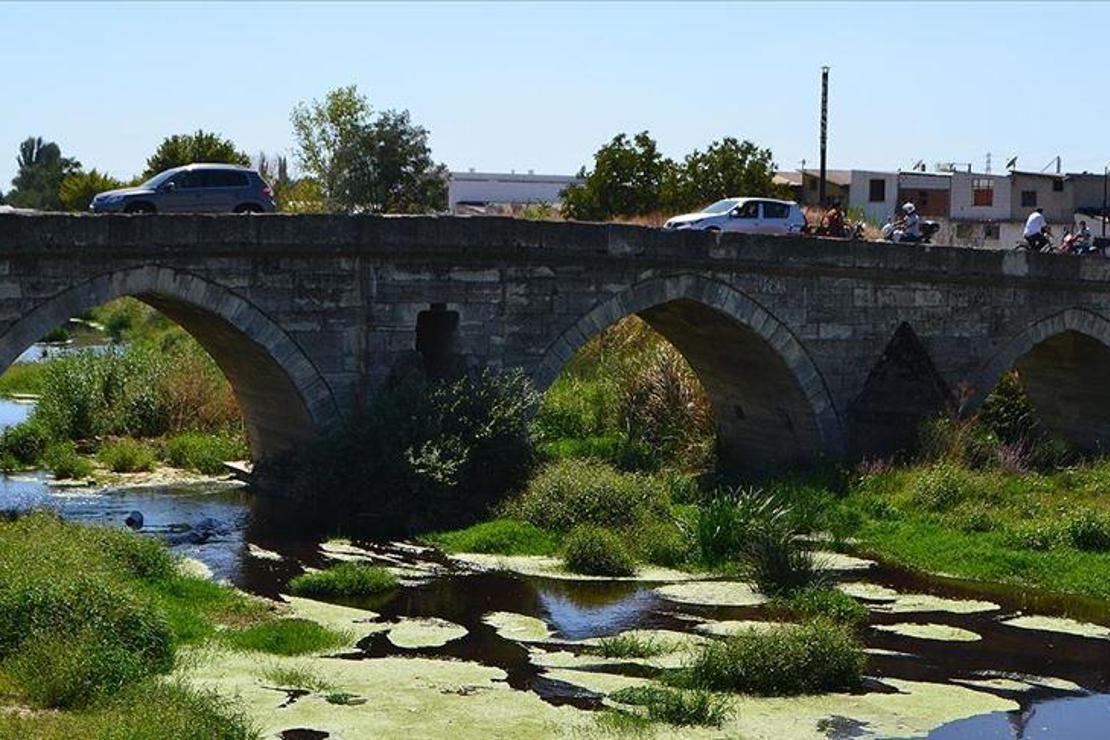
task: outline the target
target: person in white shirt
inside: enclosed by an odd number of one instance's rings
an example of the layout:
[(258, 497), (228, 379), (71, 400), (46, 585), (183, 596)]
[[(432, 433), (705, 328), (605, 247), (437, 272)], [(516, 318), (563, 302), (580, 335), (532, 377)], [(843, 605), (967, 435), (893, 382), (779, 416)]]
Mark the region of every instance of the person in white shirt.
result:
[(903, 207), (904, 216), (902, 220), (901, 231), (902, 233), (900, 241), (915, 242), (920, 240), (920, 236), (919, 217), (916, 211), (915, 205), (911, 202), (907, 202)]
[(1093, 237), (1089, 229), (1085, 220), (1080, 220), (1078, 229), (1075, 235), (1074, 244), (1076, 251), (1081, 253), (1089, 250), (1093, 245)]
[(1050, 243), (1047, 236), (1048, 230), (1047, 222), (1043, 214), (1043, 208), (1037, 208), (1028, 218), (1025, 225), (1023, 235), (1027, 243), (1030, 248), (1039, 250)]

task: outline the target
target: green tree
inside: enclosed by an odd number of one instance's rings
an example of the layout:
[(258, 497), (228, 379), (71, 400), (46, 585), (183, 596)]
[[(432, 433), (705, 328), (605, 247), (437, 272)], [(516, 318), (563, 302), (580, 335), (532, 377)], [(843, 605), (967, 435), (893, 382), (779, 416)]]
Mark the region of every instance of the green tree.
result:
[(93, 197), (98, 193), (123, 187), (125, 183), (105, 174), (100, 173), (95, 168), (88, 171), (80, 171), (66, 176), (62, 181), (59, 187), (59, 198), (61, 205), (65, 210), (78, 212), (86, 210)]
[(563, 193), (562, 209), (565, 217), (584, 220), (603, 220), (618, 216), (645, 215), (660, 212), (667, 204), (667, 195), (673, 188), (677, 178), (676, 166), (673, 161), (662, 156), (654, 139), (645, 130), (630, 139), (625, 133), (618, 134), (594, 155), (594, 170), (587, 172), (584, 167), (578, 175), (586, 181), (581, 185), (571, 185)]
[(420, 212), (441, 209), (446, 205), (446, 168), (432, 160), (427, 130), (413, 123), (407, 111), (374, 112), (367, 99), (353, 85), (328, 91), (324, 99), (300, 104), (291, 113), (299, 166), (317, 183), (326, 209), (348, 212)]
[(250, 165), (250, 159), (246, 154), (238, 150), (230, 140), (222, 138), (216, 133), (199, 130), (194, 134), (178, 134), (166, 138), (148, 160), (142, 178), (146, 179), (165, 170), (193, 163), (220, 163), (240, 165)]
[(13, 189), (5, 196), (8, 204), (17, 207), (47, 210), (59, 210), (62, 206), (59, 197), (59, 189), (62, 181), (67, 175), (77, 172), (80, 168), (80, 163), (75, 159), (63, 157), (59, 146), (53, 142), (46, 142), (40, 137), (29, 137), (20, 144), (19, 153), (17, 157), (18, 173), (12, 181)]
[(705, 152), (695, 150), (686, 157), (680, 169), (677, 186), (672, 205), (675, 210), (689, 210), (701, 207), (723, 198), (739, 196), (770, 197), (785, 197), (789, 192), (773, 183), (774, 171), (773, 155), (770, 149), (762, 149), (749, 141), (740, 141), (732, 137), (727, 137), (710, 145)]

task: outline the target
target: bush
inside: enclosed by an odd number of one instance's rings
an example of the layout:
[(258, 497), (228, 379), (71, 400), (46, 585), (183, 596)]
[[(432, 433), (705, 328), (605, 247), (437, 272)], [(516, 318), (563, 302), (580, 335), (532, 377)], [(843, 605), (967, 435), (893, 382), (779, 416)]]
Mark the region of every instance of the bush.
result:
[(1036, 441), (1030, 453), (1030, 463), (1036, 470), (1044, 472), (1052, 472), (1075, 464), (1081, 457), (1076, 448), (1067, 440), (1057, 435), (1050, 434), (1042, 437)]
[(43, 458), (47, 469), (51, 471), (56, 479), (84, 479), (92, 475), (93, 469), (92, 463), (78, 454), (75, 445), (71, 442), (67, 441), (53, 444), (46, 449)]
[(39, 702), (70, 706), (113, 691), (147, 673), (165, 672), (172, 667), (174, 653), (171, 627), (163, 614), (140, 587), (141, 581), (165, 578), (173, 565), (168, 553), (156, 543), (126, 532), (66, 524), (50, 514), (33, 514), (0, 525), (0, 658), (21, 692)]
[(478, 524), (465, 529), (452, 532), (435, 533), (427, 536), (426, 540), (449, 552), (462, 552), (513, 555), (549, 555), (557, 550), (557, 542), (554, 534), (529, 523), (512, 519), (499, 519)]
[(580, 524), (590, 524), (613, 528), (626, 527), (667, 514), (666, 490), (658, 480), (637, 474), (622, 473), (603, 463), (584, 460), (563, 460), (546, 465), (529, 483), (524, 493), (509, 506), (509, 511), (540, 527), (565, 532)]
[(639, 527), (631, 532), (630, 539), (639, 559), (645, 562), (666, 567), (676, 567), (688, 561), (691, 555), (692, 545), (688, 536), (673, 522), (652, 522)]
[(652, 636), (645, 637), (632, 633), (625, 633), (599, 639), (597, 649), (599, 654), (606, 658), (648, 658), (657, 656), (668, 652), (668, 646)]
[(57, 632), (33, 632), (2, 665), (4, 671), (20, 688), (23, 698), (38, 707), (72, 708), (86, 706), (99, 698), (114, 695), (127, 685), (148, 675), (152, 670), (142, 662), (142, 656), (129, 651), (115, 641), (107, 641), (94, 629), (82, 629), (76, 634), (61, 634)]
[(624, 543), (616, 534), (600, 528), (583, 524), (571, 531), (564, 544), (563, 560), (568, 571), (590, 575), (616, 577), (625, 577), (635, 575), (635, 564)]
[(98, 459), (112, 471), (119, 473), (145, 472), (153, 470), (156, 464), (155, 454), (149, 447), (136, 440), (128, 438), (123, 438), (102, 447), (98, 452)]
[(293, 578), (289, 584), (293, 594), (308, 596), (328, 596), (355, 597), (372, 595), (393, 589), (399, 584), (396, 577), (383, 567), (373, 566), (355, 562), (344, 562), (321, 571), (306, 573)]
[(848, 628), (822, 620), (800, 625), (785, 625), (761, 631), (752, 630), (725, 639), (710, 642), (697, 654), (689, 667), (674, 677), (676, 681), (697, 688), (715, 691), (732, 691), (771, 696), (784, 696), (854, 690), (860, 685), (865, 659), (861, 646)]
[(1016, 371), (1010, 371), (1003, 375), (994, 389), (984, 402), (977, 415), (979, 423), (1007, 444), (1027, 443), (1038, 438), (1041, 433), (1037, 424), (1035, 411), (1024, 390)]
[(182, 683), (150, 680), (137, 684), (83, 712), (36, 713), (0, 712), (0, 738), (34, 738), (38, 740), (70, 740), (74, 738), (87, 738), (91, 740), (161, 740), (168, 737), (177, 740), (258, 740), (262, 735), (229, 698), (190, 687)]
[(816, 586), (823, 586), (828, 576), (820, 569), (807, 545), (798, 538), (798, 533), (790, 524), (787, 510), (779, 510), (751, 529), (748, 534), (744, 549), (744, 564), (756, 589), (765, 594), (773, 596), (790, 595), (801, 589)]
[(858, 624), (866, 621), (869, 614), (868, 609), (852, 597), (835, 588), (821, 587), (806, 587), (791, 594), (787, 597), (777, 599), (772, 603), (775, 608), (806, 619), (826, 618), (839, 623)]
[(290, 656), (318, 652), (343, 646), (349, 642), (349, 636), (329, 629), (309, 620), (296, 618), (287, 618), (262, 623), (241, 629), (224, 631), (221, 635), (222, 640), (231, 647), (239, 650), (254, 651)]
[[(377, 395), (367, 412), (346, 422), (342, 428), (293, 453), (266, 461), (255, 468), (258, 478), (282, 480), (284, 489), (306, 504), (316, 506), (319, 511), (341, 512), (348, 522), (355, 514), (372, 512), (381, 531), (419, 532), (467, 525), (487, 516), (491, 508), (525, 481), (533, 468), (534, 454), (528, 423), (535, 409), (536, 395), (528, 379), (519, 371), (501, 374), (487, 372), (449, 381), (428, 381), (414, 375), (398, 381)], [(374, 486), (374, 496), (367, 496), (367, 486)]]
[(43, 456), (50, 442), (49, 430), (43, 424), (33, 418), (22, 423), (5, 429), (0, 440), (0, 446), (5, 454), (9, 454), (18, 463), (22, 465), (31, 465), (37, 463)]
[(1007, 537), (1009, 545), (1016, 548), (1040, 551), (1047, 551), (1062, 545), (1065, 537), (1057, 524), (1032, 523), (1018, 526), (1009, 531)]
[(1098, 513), (1089, 510), (1076, 515), (1065, 523), (1063, 530), (1068, 542), (1077, 549), (1094, 552), (1103, 552), (1110, 551), (1110, 514)]
[(681, 691), (668, 688), (645, 686), (624, 688), (608, 695), (611, 700), (623, 704), (645, 707), (651, 720), (681, 726), (697, 725), (719, 727), (727, 717), (730, 712), (728, 698), (703, 690)]
[(975, 475), (953, 463), (944, 462), (922, 471), (913, 482), (911, 492), (915, 503), (933, 511), (948, 511), (965, 502), (975, 502), (983, 500), (986, 490)]
[(166, 456), (169, 463), (178, 468), (195, 470), (203, 474), (214, 475), (224, 471), (224, 461), (242, 459), (249, 454), (243, 439), (195, 432), (188, 432), (171, 437), (166, 443)]

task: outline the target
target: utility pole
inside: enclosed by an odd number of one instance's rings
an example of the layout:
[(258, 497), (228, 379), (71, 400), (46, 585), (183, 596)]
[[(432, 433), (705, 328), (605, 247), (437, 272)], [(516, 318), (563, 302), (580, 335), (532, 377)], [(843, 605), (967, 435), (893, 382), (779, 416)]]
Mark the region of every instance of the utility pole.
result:
[(827, 206), (826, 193), (827, 139), (827, 115), (829, 66), (822, 66), (822, 75), (821, 115), (820, 124), (820, 161), (819, 184), (819, 205), (823, 207)]

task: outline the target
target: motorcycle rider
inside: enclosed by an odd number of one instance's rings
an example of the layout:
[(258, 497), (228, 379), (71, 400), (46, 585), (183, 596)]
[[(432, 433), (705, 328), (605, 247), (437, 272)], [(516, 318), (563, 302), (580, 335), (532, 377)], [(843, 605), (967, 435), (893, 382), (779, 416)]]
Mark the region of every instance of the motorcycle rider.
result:
[(1049, 231), (1046, 220), (1043, 214), (1043, 208), (1038, 207), (1029, 215), (1024, 228), (1023, 235), (1029, 248), (1039, 250), (1048, 245), (1049, 241), (1047, 235)]
[(823, 220), (823, 225), (824, 234), (828, 236), (841, 237), (845, 235), (845, 225), (844, 216), (838, 201), (833, 201)]
[(1093, 246), (1093, 236), (1088, 228), (1085, 220), (1081, 220), (1077, 230), (1074, 235), (1072, 245), (1074, 250), (1078, 253), (1083, 253), (1090, 250)]
[(915, 205), (911, 202), (907, 202), (902, 208), (904, 215), (901, 221), (901, 236), (899, 241), (908, 242), (917, 242), (921, 238), (919, 222), (919, 217), (916, 211)]

